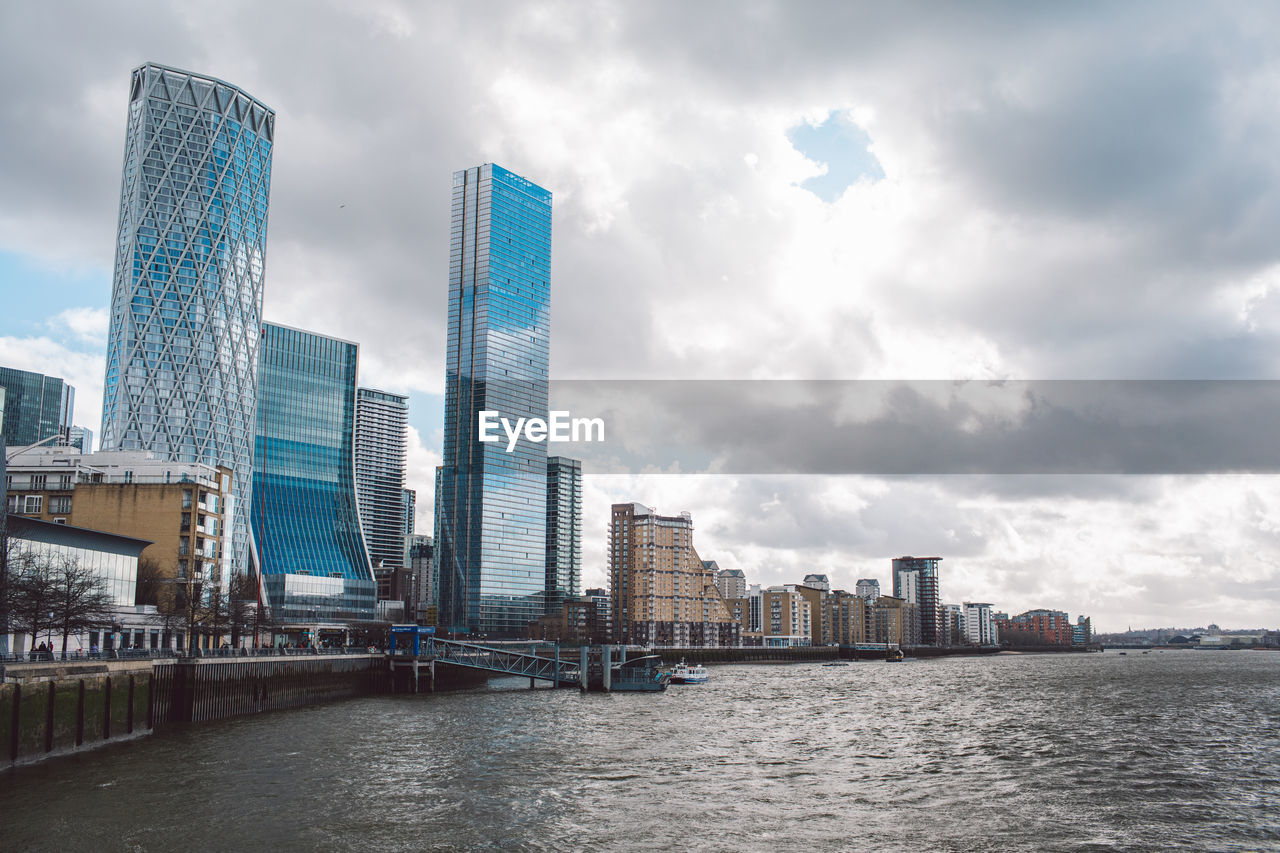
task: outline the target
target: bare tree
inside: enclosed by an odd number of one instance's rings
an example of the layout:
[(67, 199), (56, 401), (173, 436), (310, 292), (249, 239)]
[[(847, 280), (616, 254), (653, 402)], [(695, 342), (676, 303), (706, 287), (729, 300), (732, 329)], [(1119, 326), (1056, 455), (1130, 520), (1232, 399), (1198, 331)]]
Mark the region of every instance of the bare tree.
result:
[(213, 637), (215, 645), (231, 630), (230, 594), (219, 587), (211, 591), (197, 613), (197, 620), (202, 629)]
[(61, 652), (65, 658), (68, 639), (71, 635), (110, 621), (112, 614), (112, 601), (106, 589), (105, 579), (95, 571), (81, 565), (75, 558), (33, 554), (26, 552), (10, 558), (9, 567), (10, 573), (11, 613), (14, 626), (31, 636), (34, 649), (41, 632), (60, 633), (62, 637)]
[(61, 657), (66, 658), (68, 639), (70, 635), (110, 621), (112, 617), (113, 601), (108, 591), (105, 578), (93, 569), (81, 565), (76, 558), (64, 557), (56, 562), (51, 572), (53, 625), (61, 634)]
[(25, 551), (20, 551), (10, 557), (8, 568), (9, 575), (8, 584), (10, 616), (11, 624), (16, 632), (30, 634), (32, 651), (36, 648), (40, 633), (52, 630), (54, 622), (53, 608), (55, 566), (50, 558)]
[(186, 609), (183, 605), (181, 596), (175, 586), (179, 581), (175, 576), (177, 572), (166, 572), (159, 562), (150, 556), (140, 559), (138, 564), (137, 603), (141, 605), (153, 605), (157, 612), (149, 618), (150, 622), (160, 628), (167, 649), (169, 641), (186, 622)]
[[(9, 527), (7, 507), (0, 506), (0, 655), (7, 655), (9, 651), (9, 636), (11, 629), (12, 597), (12, 588), (11, 579), (13, 574), (27, 558), (21, 549), (21, 541), (10, 533)], [(0, 441), (0, 449), (4, 445)]]

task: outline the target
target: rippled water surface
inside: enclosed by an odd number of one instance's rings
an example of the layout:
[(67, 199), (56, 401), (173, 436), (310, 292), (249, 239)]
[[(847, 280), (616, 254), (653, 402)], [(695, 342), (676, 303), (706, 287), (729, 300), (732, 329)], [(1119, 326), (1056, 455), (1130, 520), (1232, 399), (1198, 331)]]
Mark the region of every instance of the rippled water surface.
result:
[(357, 700), (191, 728), (0, 775), (0, 848), (68, 850), (378, 850), (382, 849), (721, 850), (1169, 850), (1280, 850), (1280, 652), (1179, 652), (962, 658), (824, 667), (816, 664), (712, 667), (710, 685), (675, 687), (659, 695), (529, 690), (524, 679), (493, 680), (488, 688), (459, 693)]

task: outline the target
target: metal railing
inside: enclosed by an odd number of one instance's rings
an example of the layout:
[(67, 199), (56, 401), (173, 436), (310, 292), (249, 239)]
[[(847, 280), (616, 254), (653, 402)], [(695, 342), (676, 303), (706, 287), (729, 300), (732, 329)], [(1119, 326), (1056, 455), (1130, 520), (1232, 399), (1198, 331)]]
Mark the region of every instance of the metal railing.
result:
[(425, 654), (434, 655), (437, 661), (465, 667), (518, 676), (523, 676), (571, 686), (580, 684), (580, 669), (577, 661), (537, 655), (437, 638), (429, 638), (422, 649)]
[(273, 646), (260, 648), (245, 647), (185, 650), (168, 648), (142, 649), (130, 648), (94, 651), (69, 651), (64, 655), (59, 651), (45, 651), (37, 650), (20, 654), (0, 655), (0, 663), (70, 663), (90, 661), (119, 660), (174, 659), (182, 658), (212, 659), (260, 657), (385, 654), (382, 650), (371, 647), (304, 647), (290, 648)]

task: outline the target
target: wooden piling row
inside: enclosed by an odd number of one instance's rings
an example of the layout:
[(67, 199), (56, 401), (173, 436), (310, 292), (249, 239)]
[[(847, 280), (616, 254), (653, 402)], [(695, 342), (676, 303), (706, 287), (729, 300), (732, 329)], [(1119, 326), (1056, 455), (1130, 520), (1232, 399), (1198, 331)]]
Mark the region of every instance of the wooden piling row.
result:
[(384, 657), (370, 655), (346, 656), (259, 658), (232, 660), (183, 661), (157, 666), (155, 698), (149, 710), (154, 724), (206, 721), (312, 704), (384, 691), (387, 687)]
[(139, 720), (145, 719), (152, 685), (150, 674), (144, 670), (139, 673), (51, 677), (0, 684), (0, 748), (9, 764), (23, 763), (100, 744), (105, 741), (134, 735)]

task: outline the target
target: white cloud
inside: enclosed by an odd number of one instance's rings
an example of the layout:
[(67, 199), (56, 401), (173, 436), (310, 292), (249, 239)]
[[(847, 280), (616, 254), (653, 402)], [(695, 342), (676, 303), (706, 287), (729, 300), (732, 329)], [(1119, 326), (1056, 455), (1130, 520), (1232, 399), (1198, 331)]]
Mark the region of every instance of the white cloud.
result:
[(70, 333), (78, 343), (105, 349), (107, 341), (109, 316), (106, 308), (77, 307), (64, 310), (47, 324), (56, 332)]
[(100, 353), (87, 353), (68, 347), (62, 342), (46, 337), (0, 337), (0, 364), (12, 368), (31, 371), (61, 378), (75, 388), (74, 415), (73, 423), (90, 428), (97, 435), (100, 429), (103, 382), (105, 373), (105, 356)]
[[(50, 267), (100, 266), (112, 257), (128, 68), (147, 57), (205, 71), (240, 84), (278, 109), (265, 313), (273, 320), (361, 342), (364, 373), (389, 389), (441, 391), (451, 171), (495, 159), (555, 192), (552, 377), (1138, 378), (1271, 377), (1277, 364), (1280, 180), (1272, 10), (1132, 5), (1081, 15), (1053, 6), (923, 16), (888, 5), (757, 3), (726, 32), (720, 7), (661, 3), (366, 4), (331, 7), (229, 1), (214, 7), (147, 5), (146, 14), (124, 16), (101, 4), (13, 7), (0, 34), (0, 70), (16, 84), (0, 110), (0, 129), (11, 154), (0, 165), (0, 243)], [(811, 482), (765, 501), (726, 478), (589, 481), (585, 500), (587, 580), (603, 581), (603, 539), (609, 501), (635, 499), (694, 515), (708, 559), (722, 552), (771, 583), (810, 569), (869, 570), (865, 541), (891, 552), (912, 550), (902, 518), (952, 553), (946, 567), (964, 595), (1061, 607), (1080, 600), (1101, 614), (1194, 614), (1175, 601), (1142, 610), (1163, 593), (1144, 577), (1206, 578), (1195, 601), (1252, 615), (1253, 601), (1280, 603), (1262, 550), (1247, 549), (1259, 531), (1231, 489), (1162, 481), (1138, 504), (1114, 505), (1104, 496), (1061, 511), (1037, 498), (957, 505), (923, 489)], [(105, 312), (76, 308), (59, 315), (46, 338), (0, 338), (0, 362), (64, 376), (77, 385), (78, 422), (97, 426), (103, 361), (80, 350), (100, 346)], [(785, 133), (800, 121), (851, 108), (887, 178), (852, 186), (832, 205), (795, 186), (818, 169), (791, 146)], [(440, 436), (411, 433), (409, 484), (419, 491), (419, 529), (427, 529)], [(858, 545), (786, 513), (809, 489), (825, 523), (864, 537)], [(734, 514), (757, 519), (786, 546), (755, 539)], [(1265, 524), (1273, 517), (1269, 485), (1250, 485)], [(1220, 503), (1196, 513), (1180, 489)], [(821, 509), (849, 498), (845, 514)], [(1255, 583), (1247, 601), (1233, 584)], [(65, 61), (45, 62), (52, 43)]]
[(433, 448), (440, 446), (440, 436), (435, 436), (433, 444), (429, 447), (424, 444), (417, 429), (409, 426), (407, 438), (406, 486), (416, 491), (416, 510), (415, 529), (419, 534), (434, 535), (434, 496), (435, 470), (442, 462), (441, 453)]

